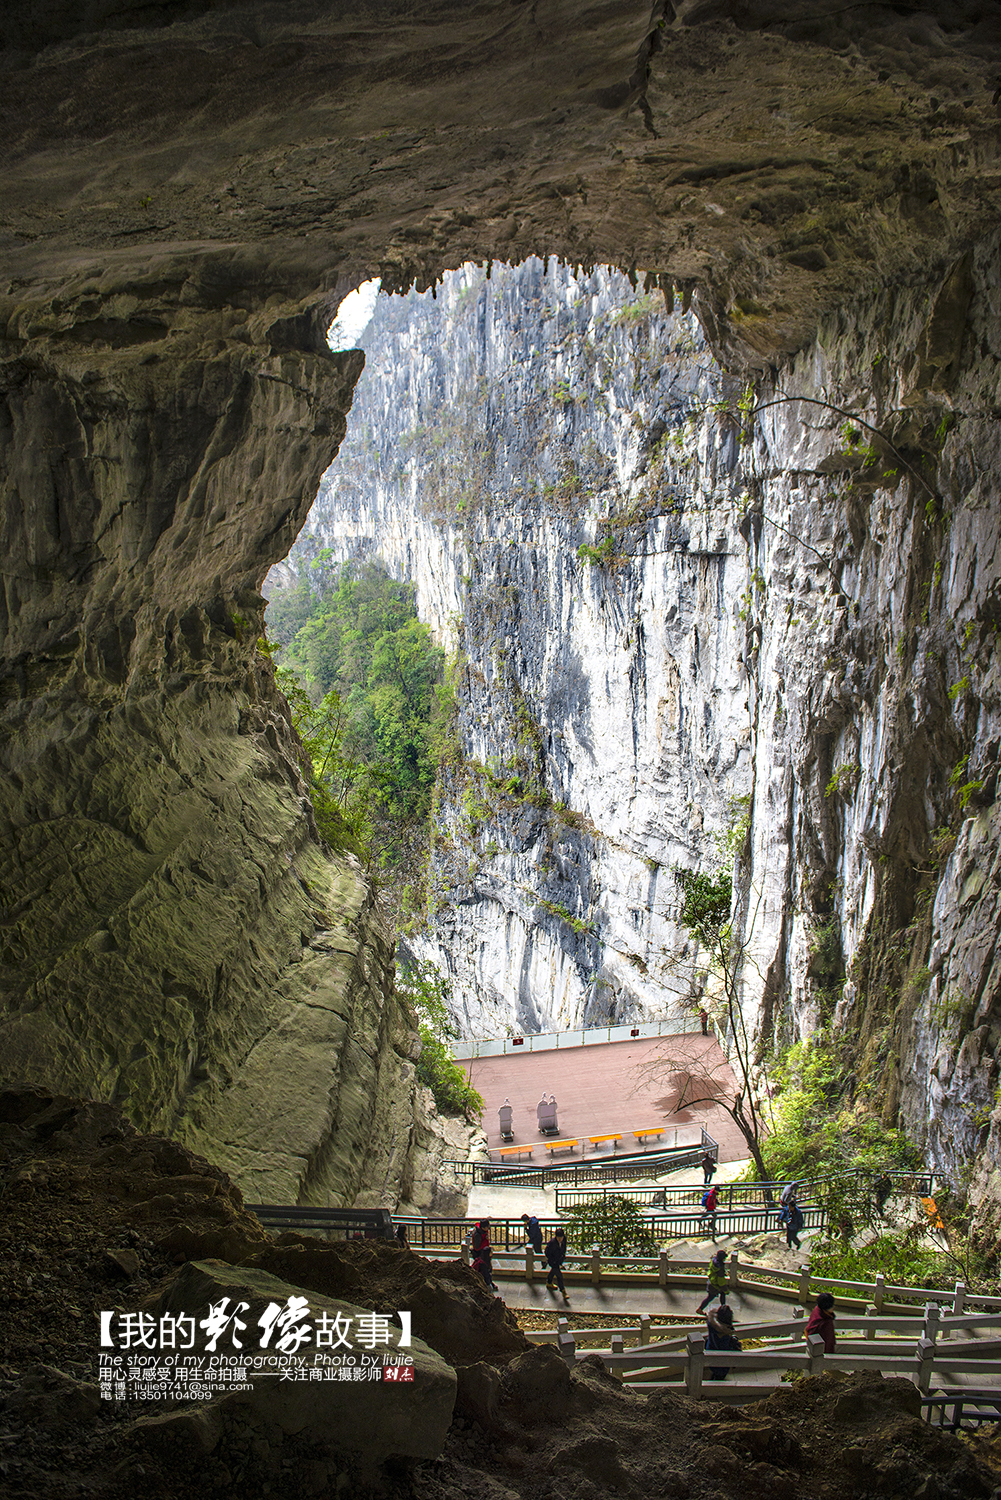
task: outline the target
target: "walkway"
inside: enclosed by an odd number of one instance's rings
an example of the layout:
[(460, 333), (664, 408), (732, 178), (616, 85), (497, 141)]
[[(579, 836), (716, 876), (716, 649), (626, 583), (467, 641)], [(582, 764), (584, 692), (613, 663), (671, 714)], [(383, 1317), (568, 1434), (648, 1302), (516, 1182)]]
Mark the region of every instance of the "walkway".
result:
[[(525, 1213), (534, 1214), (541, 1219), (555, 1219), (557, 1183), (543, 1188), (476, 1184), (469, 1191), (467, 1216), (474, 1219), (493, 1216), (504, 1217)], [(609, 1184), (610, 1190), (620, 1190), (627, 1198), (632, 1189), (667, 1184), (673, 1186), (697, 1185), (703, 1183), (703, 1174), (698, 1168), (688, 1168), (654, 1178), (637, 1179), (616, 1189), (614, 1184)], [(743, 1158), (721, 1164), (713, 1180), (717, 1186), (737, 1180), (750, 1164), (749, 1159)]]

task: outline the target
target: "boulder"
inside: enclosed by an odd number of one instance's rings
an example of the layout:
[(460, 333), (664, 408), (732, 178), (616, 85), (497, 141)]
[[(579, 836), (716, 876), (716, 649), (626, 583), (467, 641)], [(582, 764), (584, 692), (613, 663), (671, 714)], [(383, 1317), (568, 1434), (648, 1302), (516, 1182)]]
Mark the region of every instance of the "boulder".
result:
[[(210, 1423), (217, 1411), (223, 1418), (237, 1414), (266, 1433), (304, 1437), (333, 1453), (356, 1455), (366, 1467), (376, 1467), (390, 1457), (432, 1458), (440, 1455), (453, 1414), (456, 1390), (456, 1373), (419, 1339), (405, 1350), (413, 1358), (413, 1381), (349, 1381), (325, 1378), (330, 1356), (310, 1341), (284, 1355), (300, 1378), (291, 1379), (247, 1366), (246, 1387), (219, 1394), (201, 1408)], [(351, 1330), (336, 1357), (377, 1353), (357, 1339), (354, 1320), (366, 1311), (353, 1304), (302, 1289), (253, 1267), (234, 1267), (218, 1260), (186, 1263), (154, 1311), (195, 1316), (197, 1331), (193, 1353), (233, 1356), (232, 1334), (227, 1330), (212, 1352), (206, 1332), (200, 1325), (211, 1306), (229, 1298), (228, 1309), (239, 1308), (239, 1319), (247, 1327), (235, 1334), (249, 1358), (261, 1355), (258, 1319), (270, 1303), (284, 1305), (291, 1296), (307, 1296), (310, 1324), (322, 1313), (351, 1320)], [(397, 1345), (401, 1331), (391, 1328), (391, 1349)]]

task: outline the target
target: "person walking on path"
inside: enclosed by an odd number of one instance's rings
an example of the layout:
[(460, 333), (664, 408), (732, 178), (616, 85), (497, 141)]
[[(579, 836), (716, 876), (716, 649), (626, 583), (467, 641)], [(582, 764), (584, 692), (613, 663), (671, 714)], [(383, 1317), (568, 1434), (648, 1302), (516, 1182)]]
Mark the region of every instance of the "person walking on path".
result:
[(721, 1308), (726, 1306), (727, 1275), (726, 1270), (726, 1251), (718, 1250), (713, 1256), (709, 1264), (707, 1279), (707, 1287), (706, 1294), (696, 1310), (700, 1313), (704, 1312), (709, 1303), (719, 1298)]
[(562, 1273), (562, 1267), (565, 1261), (567, 1252), (567, 1244), (565, 1230), (558, 1226), (553, 1237), (546, 1246), (545, 1254), (549, 1269), (546, 1286), (551, 1291), (558, 1288), (565, 1302), (569, 1302)]
[(834, 1353), (836, 1345), (835, 1316), (833, 1311), (835, 1300), (831, 1293), (822, 1293), (817, 1297), (815, 1307), (806, 1326), (806, 1338), (816, 1334), (823, 1339), (825, 1352), (829, 1354)]
[[(734, 1336), (733, 1311), (729, 1306), (723, 1305), (714, 1313), (710, 1311), (706, 1314), (707, 1322), (706, 1351), (715, 1350), (740, 1351), (742, 1346), (739, 1340)], [(729, 1366), (711, 1367), (709, 1378), (713, 1380), (724, 1380), (729, 1373)]]
[(799, 1231), (804, 1227), (804, 1215), (794, 1195), (787, 1206), (786, 1231), (787, 1248), (793, 1248), (800, 1249)]
[(716, 1163), (708, 1149), (703, 1155), (701, 1161), (701, 1165), (704, 1175), (704, 1186), (709, 1188), (716, 1170)]
[(489, 1239), (489, 1219), (484, 1219), (478, 1222), (473, 1232), (471, 1242), (472, 1266), (482, 1277), (488, 1288), (494, 1291), (498, 1290), (492, 1276), (492, 1254)]
[(708, 1036), (708, 1022), (709, 1020), (708, 1013), (705, 1008), (700, 1008), (699, 1015), (703, 1036)]
[(708, 1190), (702, 1197), (703, 1213), (700, 1218), (708, 1218), (708, 1225), (709, 1235), (713, 1243), (716, 1243), (716, 1217), (718, 1202), (717, 1190), (711, 1184)]
[(542, 1230), (537, 1217), (522, 1213), (521, 1217), (525, 1227), (527, 1241), (532, 1247), (536, 1254), (541, 1255), (543, 1251), (543, 1237)]

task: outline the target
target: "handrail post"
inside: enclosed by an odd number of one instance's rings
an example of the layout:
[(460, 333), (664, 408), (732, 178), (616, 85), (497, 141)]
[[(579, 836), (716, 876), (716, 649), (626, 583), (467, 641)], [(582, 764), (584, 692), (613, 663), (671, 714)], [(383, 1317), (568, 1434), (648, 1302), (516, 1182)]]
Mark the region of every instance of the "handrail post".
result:
[(669, 1252), (667, 1248), (661, 1248), (659, 1255), (658, 1278), (658, 1284), (662, 1287), (668, 1286), (669, 1266)]
[(463, 1264), (468, 1267), (470, 1264), (470, 1247), (464, 1241), (461, 1246), (460, 1253), (461, 1259)]
[(936, 1342), (939, 1329), (940, 1310), (937, 1304), (928, 1302), (925, 1307), (923, 1337), (934, 1345)]
[(930, 1340), (923, 1338), (918, 1340), (916, 1351), (917, 1369), (917, 1388), (922, 1394), (927, 1395), (930, 1387), (933, 1361), (935, 1346)]
[(797, 1294), (803, 1303), (808, 1303), (810, 1296), (810, 1269), (808, 1264), (801, 1264), (800, 1269)]
[[(792, 1316), (793, 1320), (805, 1323), (806, 1319), (806, 1313), (805, 1308), (799, 1305), (794, 1305), (792, 1312)], [(790, 1342), (797, 1345), (801, 1342), (803, 1334), (803, 1329), (796, 1329), (789, 1337)]]
[(534, 1282), (534, 1253), (532, 1245), (530, 1243), (525, 1246), (525, 1280), (530, 1284)]
[[(622, 1334), (613, 1334), (610, 1339), (611, 1354), (624, 1354), (624, 1343)], [(621, 1365), (612, 1366), (609, 1372), (614, 1378), (621, 1382), (624, 1382), (624, 1371)]]
[(877, 1310), (874, 1304), (871, 1303), (866, 1306), (864, 1315), (866, 1320), (866, 1326), (863, 1331), (863, 1336), (865, 1340), (873, 1340), (875, 1336), (875, 1319), (877, 1315)]
[(590, 1262), (590, 1271), (592, 1283), (596, 1286), (600, 1284), (601, 1274), (601, 1267), (600, 1250), (597, 1246), (593, 1246)]
[(705, 1335), (689, 1334), (686, 1341), (687, 1347), (687, 1358), (685, 1374), (686, 1394), (693, 1399), (701, 1399), (704, 1364), (705, 1360)]
[(558, 1352), (567, 1364), (572, 1366), (576, 1359), (576, 1345), (572, 1334), (567, 1330), (558, 1334)]
[[(963, 1311), (965, 1304), (967, 1289), (965, 1283), (961, 1281), (956, 1281), (952, 1306), (952, 1312), (953, 1316), (957, 1316)], [(944, 1332), (943, 1337), (947, 1338), (951, 1337), (951, 1331), (947, 1328)]]
[(813, 1334), (807, 1338), (807, 1349), (810, 1375), (819, 1374), (823, 1372), (825, 1349), (823, 1340), (819, 1335)]
[(885, 1278), (882, 1272), (876, 1274), (874, 1281), (874, 1288), (873, 1303), (878, 1314), (882, 1311), (885, 1295)]
[(649, 1315), (641, 1315), (639, 1323), (639, 1341), (640, 1345), (648, 1345), (651, 1340), (651, 1320)]

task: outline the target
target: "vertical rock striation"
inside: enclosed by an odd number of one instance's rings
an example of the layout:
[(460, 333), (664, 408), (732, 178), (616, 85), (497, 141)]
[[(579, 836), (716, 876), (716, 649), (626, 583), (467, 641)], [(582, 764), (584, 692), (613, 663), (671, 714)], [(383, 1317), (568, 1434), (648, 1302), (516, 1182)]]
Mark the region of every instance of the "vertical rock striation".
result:
[(658, 1013), (692, 992), (699, 970), (677, 926), (678, 894), (670, 867), (712, 858), (712, 834), (747, 818), (738, 865), (738, 914), (747, 952), (743, 996), (763, 1047), (832, 1026), (852, 1040), (856, 1081), (958, 1181), (974, 1158), (984, 1163), (974, 1191), (983, 1196), (997, 1151), (996, 848), (998, 549), (992, 494), (998, 467), (997, 243), (988, 240), (912, 285), (885, 291), (826, 320), (815, 342), (748, 393), (715, 367), (699, 334), (612, 275), (539, 267), (458, 273), (431, 299), (388, 304), (373, 327), (355, 437), (327, 477), (296, 567), (330, 547), (336, 556), (379, 552), (392, 569), (415, 580), (421, 611), (456, 648), (457, 756), (442, 782), (433, 870), (434, 923), (423, 947), (448, 964), (467, 1030), (480, 1035)]
[(750, 764), (747, 683), (736, 642), (745, 581), (744, 544), (736, 528), (742, 484), (734, 404), (739, 387), (716, 367), (691, 314), (667, 315), (662, 294), (637, 291), (619, 273), (580, 274), (533, 259), (521, 267), (457, 271), (431, 296), (383, 300), (366, 338), (368, 363), (356, 397), (351, 436), (326, 477), (307, 528), (278, 580), (329, 557), (377, 555), (416, 585), (419, 610), (455, 652), (456, 750), (440, 784), (431, 878), (433, 927), (412, 945), (447, 965), (464, 1030), (478, 1037), (638, 1018), (689, 1003), (694, 992), (688, 940), (678, 926), (679, 893), (671, 869), (713, 854), (712, 833), (727, 824), (729, 803), (746, 791)]

